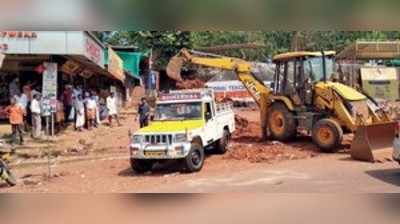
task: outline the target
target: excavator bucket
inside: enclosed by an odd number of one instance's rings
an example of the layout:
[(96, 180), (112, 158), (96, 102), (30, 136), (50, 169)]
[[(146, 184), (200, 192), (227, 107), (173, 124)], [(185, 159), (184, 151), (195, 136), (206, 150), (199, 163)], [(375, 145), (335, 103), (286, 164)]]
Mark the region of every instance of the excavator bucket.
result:
[(356, 130), (353, 141), (351, 147), (351, 157), (356, 160), (370, 162), (383, 161), (385, 158), (380, 152), (385, 149), (392, 149), (395, 136), (396, 122), (390, 122), (392, 123), (376, 124), (365, 126), (361, 126)]
[(184, 59), (182, 57), (178, 56), (174, 56), (169, 62), (167, 66), (167, 75), (171, 78), (177, 81), (182, 81), (181, 73), (182, 67), (184, 63)]

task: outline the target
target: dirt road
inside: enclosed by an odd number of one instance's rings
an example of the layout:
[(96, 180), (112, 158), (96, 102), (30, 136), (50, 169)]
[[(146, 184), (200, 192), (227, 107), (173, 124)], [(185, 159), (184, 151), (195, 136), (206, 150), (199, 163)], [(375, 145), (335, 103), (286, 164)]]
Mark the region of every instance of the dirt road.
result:
[(374, 164), (356, 162), (349, 160), (347, 155), (332, 155), (306, 160), (288, 161), (272, 165), (261, 163), (256, 164), (245, 161), (229, 161), (221, 159), (219, 155), (208, 158), (204, 170), (199, 173), (193, 174), (182, 174), (175, 170), (175, 166), (171, 164), (169, 171), (154, 171), (145, 175), (138, 175), (131, 171), (127, 158), (111, 158), (107, 160), (89, 161), (60, 165), (53, 168), (54, 177), (49, 181), (43, 176), (47, 171), (46, 167), (19, 169), (15, 171), (21, 179), (21, 183), (16, 188), (1, 188), (0, 192), (33, 192), (82, 193), (135, 192), (262, 192), (285, 193), (365, 193), (400, 192), (400, 165), (391, 162)]
[[(49, 170), (46, 164), (24, 167), (18, 167), (14, 170), (19, 179), (19, 185), (13, 188), (6, 188), (0, 184), (0, 192), (100, 193), (119, 192), (262, 192), (285, 193), (315, 193), (319, 192), (330, 193), (361, 193), (400, 192), (400, 166), (393, 162), (378, 163), (374, 164), (351, 161), (344, 147), (341, 153), (332, 155), (320, 153), (307, 138), (289, 145), (273, 142), (265, 143), (258, 140), (260, 130), (256, 124), (258, 115), (258, 111), (237, 111), (249, 121), (248, 127), (242, 127), (235, 135), (228, 154), (223, 156), (209, 154), (202, 172), (191, 174), (180, 173), (179, 165), (173, 164), (168, 164), (163, 167), (156, 167), (153, 172), (142, 175), (135, 174), (130, 167), (127, 147), (128, 139), (127, 132), (130, 127), (135, 127), (135, 121), (130, 115), (122, 127), (111, 129), (106, 127), (90, 132), (80, 134), (79, 138), (73, 136), (63, 141), (57, 148), (67, 148), (72, 142), (79, 145), (77, 141), (91, 141), (88, 157), (85, 152), (82, 157), (83, 161), (68, 163), (54, 163), (50, 168), (52, 178), (48, 179)], [(89, 161), (90, 155), (101, 155), (100, 159), (96, 157)], [(79, 155), (72, 157), (80, 159)]]

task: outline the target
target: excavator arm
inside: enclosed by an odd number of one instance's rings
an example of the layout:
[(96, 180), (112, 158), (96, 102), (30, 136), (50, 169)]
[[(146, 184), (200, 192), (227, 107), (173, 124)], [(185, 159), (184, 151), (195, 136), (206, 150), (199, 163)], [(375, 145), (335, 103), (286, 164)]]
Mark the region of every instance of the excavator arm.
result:
[(182, 66), (186, 63), (215, 68), (232, 71), (235, 71), (239, 79), (244, 85), (256, 102), (260, 108), (270, 104), (270, 96), (273, 91), (267, 87), (253, 75), (251, 71), (252, 67), (251, 63), (241, 59), (233, 58), (211, 54), (200, 52), (194, 51), (190, 51), (186, 49), (182, 49), (176, 56), (171, 59), (167, 67), (167, 72), (168, 76), (178, 81), (182, 81), (181, 72)]

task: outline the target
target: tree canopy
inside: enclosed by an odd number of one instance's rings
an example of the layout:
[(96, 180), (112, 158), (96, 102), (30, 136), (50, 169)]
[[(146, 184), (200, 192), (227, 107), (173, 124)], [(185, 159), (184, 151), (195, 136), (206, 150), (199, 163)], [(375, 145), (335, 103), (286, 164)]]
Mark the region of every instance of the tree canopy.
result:
[(157, 68), (161, 68), (166, 65), (170, 57), (174, 55), (182, 48), (196, 49), (200, 48), (232, 44), (254, 43), (265, 46), (254, 49), (232, 49), (219, 53), (224, 55), (258, 61), (266, 61), (276, 54), (296, 49), (318, 51), (323, 49), (341, 51), (344, 47), (353, 42), (359, 40), (396, 40), (400, 39), (400, 31), (292, 31), (115, 31), (113, 32), (98, 32), (103, 41), (115, 45), (129, 46), (132, 45), (137, 46), (141, 51), (148, 52), (152, 50)]

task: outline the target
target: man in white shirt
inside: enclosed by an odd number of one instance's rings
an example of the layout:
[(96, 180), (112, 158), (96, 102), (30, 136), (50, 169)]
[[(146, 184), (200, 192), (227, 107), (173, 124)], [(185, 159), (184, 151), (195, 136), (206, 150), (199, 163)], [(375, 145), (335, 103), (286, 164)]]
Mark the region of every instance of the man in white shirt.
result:
[(40, 138), (41, 134), (41, 128), (42, 130), (41, 123), (42, 125), (41, 116), (41, 109), (40, 100), (41, 96), (39, 94), (35, 94), (31, 102), (30, 108), (32, 115), (32, 137), (35, 138)]
[(118, 115), (117, 106), (117, 102), (114, 91), (113, 93), (112, 91), (109, 97), (107, 97), (106, 107), (107, 106), (108, 114), (109, 124), (111, 128), (112, 126), (112, 120), (114, 119), (116, 120), (118, 125), (121, 126)]

